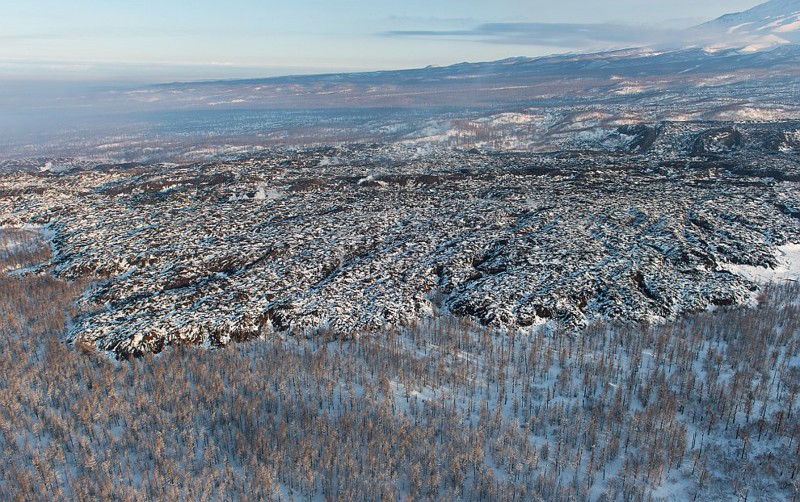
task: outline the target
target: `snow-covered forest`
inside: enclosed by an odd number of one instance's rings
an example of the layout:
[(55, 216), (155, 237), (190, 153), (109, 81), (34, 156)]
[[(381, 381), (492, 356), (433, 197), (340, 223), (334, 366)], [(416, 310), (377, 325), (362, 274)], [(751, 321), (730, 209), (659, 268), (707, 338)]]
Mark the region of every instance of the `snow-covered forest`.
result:
[[(496, 331), (441, 314), (404, 329), (367, 333), (348, 341), (271, 335), (218, 350), (177, 345), (138, 359), (114, 361), (87, 345), (66, 345), (60, 337), (76, 310), (72, 301), (86, 286), (41, 275), (0, 274), (0, 500), (119, 499), (197, 499), (392, 500), (407, 499), (478, 500), (667, 500), (795, 499), (800, 488), (800, 424), (796, 402), (800, 387), (800, 289), (796, 283), (764, 287), (755, 308), (733, 307), (693, 314), (665, 325), (595, 324), (576, 334), (550, 327), (535, 333)], [(23, 245), (34, 260), (43, 250)]]

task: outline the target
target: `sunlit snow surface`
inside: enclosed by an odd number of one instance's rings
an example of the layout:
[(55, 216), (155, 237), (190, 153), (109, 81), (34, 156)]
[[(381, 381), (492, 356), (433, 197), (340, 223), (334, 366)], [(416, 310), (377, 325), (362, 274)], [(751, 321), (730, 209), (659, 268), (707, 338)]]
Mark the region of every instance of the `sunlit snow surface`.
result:
[(777, 255), (779, 265), (774, 268), (757, 267), (748, 265), (737, 265), (729, 264), (725, 268), (749, 280), (760, 283), (793, 281), (796, 282), (800, 279), (800, 244), (788, 244), (778, 247)]

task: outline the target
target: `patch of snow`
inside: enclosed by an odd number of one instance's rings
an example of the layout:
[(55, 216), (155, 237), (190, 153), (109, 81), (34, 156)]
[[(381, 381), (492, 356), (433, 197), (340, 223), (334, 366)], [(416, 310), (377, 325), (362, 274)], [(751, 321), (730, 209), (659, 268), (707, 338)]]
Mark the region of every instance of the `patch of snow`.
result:
[(521, 124), (527, 124), (536, 121), (537, 117), (526, 113), (503, 113), (492, 116), (490, 122), (494, 125)]
[(627, 95), (640, 94), (646, 91), (646, 87), (635, 85), (626, 85), (612, 91), (612, 93), (622, 95)]
[(256, 191), (253, 198), (254, 200), (263, 201), (270, 201), (279, 199), (282, 195), (280, 191), (272, 189), (267, 189), (263, 186), (259, 186)]
[(778, 45), (787, 44), (791, 42), (783, 38), (779, 37), (775, 35), (767, 35), (753, 43), (742, 48), (742, 52), (755, 52), (772, 47)]
[(728, 121), (773, 121), (789, 119), (793, 116), (792, 112), (780, 109), (763, 108), (747, 106), (731, 109), (726, 109), (713, 114), (714, 119)]
[(332, 166), (340, 165), (343, 161), (338, 157), (333, 157), (323, 156), (318, 165), (319, 167)]
[(751, 21), (752, 22), (747, 22), (743, 23), (730, 27), (727, 31), (729, 34), (734, 32), (745, 26), (751, 25), (755, 23)]
[(751, 281), (759, 283), (780, 282), (788, 281), (791, 282), (796, 282), (800, 280), (800, 244), (787, 244), (778, 248), (779, 260), (780, 265), (773, 269), (744, 265), (727, 264), (724, 268)]
[(798, 19), (792, 22), (780, 26), (774, 30), (772, 30), (776, 33), (783, 33), (792, 32), (800, 30), (800, 17)]

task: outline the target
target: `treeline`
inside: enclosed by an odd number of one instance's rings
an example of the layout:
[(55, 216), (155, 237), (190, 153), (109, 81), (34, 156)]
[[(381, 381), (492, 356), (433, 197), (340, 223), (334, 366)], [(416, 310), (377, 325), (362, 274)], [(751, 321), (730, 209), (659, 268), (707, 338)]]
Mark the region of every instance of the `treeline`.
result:
[(800, 486), (800, 422), (796, 403), (800, 387), (800, 288), (795, 284), (765, 287), (757, 309), (731, 309), (693, 315), (676, 322), (652, 326), (597, 324), (578, 334), (552, 329), (533, 334), (491, 332), (462, 319), (441, 316), (403, 329), (364, 334), (353, 341), (268, 337), (218, 350), (174, 346), (159, 355), (117, 362), (85, 346), (68, 346), (59, 339), (83, 286), (40, 276), (0, 277), (0, 497), (4, 500), (166, 499), (485, 500), (654, 500), (670, 497), (681, 499), (792, 499)]

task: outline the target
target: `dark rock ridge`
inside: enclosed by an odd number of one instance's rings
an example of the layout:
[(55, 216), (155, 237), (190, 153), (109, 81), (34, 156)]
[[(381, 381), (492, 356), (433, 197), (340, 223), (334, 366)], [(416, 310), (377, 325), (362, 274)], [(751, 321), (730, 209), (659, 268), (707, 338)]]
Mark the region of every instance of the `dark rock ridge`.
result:
[(627, 136), (631, 138), (625, 145), (626, 149), (633, 152), (647, 152), (655, 142), (660, 132), (660, 127), (651, 126), (644, 124), (635, 124), (633, 125), (624, 125), (619, 127), (617, 132), (621, 135)]
[(743, 142), (742, 134), (738, 130), (733, 127), (723, 127), (725, 128), (714, 129), (701, 133), (696, 139), (691, 152), (693, 156), (697, 156), (705, 154), (713, 154), (733, 151), (741, 147)]

